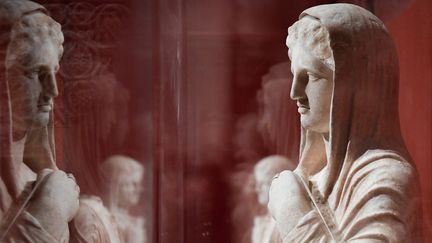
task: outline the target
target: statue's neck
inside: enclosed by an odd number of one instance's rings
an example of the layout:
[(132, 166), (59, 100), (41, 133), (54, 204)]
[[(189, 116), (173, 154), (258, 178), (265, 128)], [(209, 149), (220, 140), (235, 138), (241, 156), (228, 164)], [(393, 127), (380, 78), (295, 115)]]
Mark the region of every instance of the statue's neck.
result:
[(20, 167), (23, 162), (23, 157), (26, 139), (26, 137), (25, 135), (22, 139), (15, 141), (12, 142), (11, 149), (11, 158), (15, 168), (20, 168)]
[(129, 214), (128, 209), (120, 206), (115, 206), (113, 210), (118, 214), (124, 215), (128, 215)]
[(13, 125), (12, 128), (12, 134), (14, 143), (16, 141), (17, 141), (25, 139), (27, 132), (28, 131), (17, 129), (19, 128), (15, 128), (17, 127)]
[(34, 174), (23, 162), (23, 157), (26, 139), (25, 135), (22, 139), (15, 141), (13, 141), (11, 145), (11, 159), (14, 166), (17, 170), (19, 191), (22, 191), (27, 181), (36, 179)]

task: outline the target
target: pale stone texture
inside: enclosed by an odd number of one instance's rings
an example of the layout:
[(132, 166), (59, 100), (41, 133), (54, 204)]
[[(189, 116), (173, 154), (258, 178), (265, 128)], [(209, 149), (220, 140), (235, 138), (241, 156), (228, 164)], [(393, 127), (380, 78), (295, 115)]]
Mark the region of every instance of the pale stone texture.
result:
[(101, 166), (102, 174), (106, 188), (105, 199), (105, 203), (119, 226), (120, 233), (123, 238), (125, 243), (143, 243), (147, 242), (145, 228), (145, 217), (133, 215), (130, 211), (139, 201), (140, 198), (144, 173), (144, 168), (140, 163), (129, 157), (121, 155), (115, 155), (108, 158)]
[(299, 165), (294, 172), (286, 171), (273, 181), (270, 191), (269, 209), (274, 218), (284, 242), (421, 242), (421, 208), (417, 173), (403, 142), (400, 132), (397, 101), (399, 80), (397, 55), (393, 42), (382, 22), (370, 12), (357, 6), (348, 4), (334, 4), (313, 7), (304, 11), (297, 22), (290, 28), (287, 40), (294, 78), (290, 97), (297, 102), (302, 128)]
[(29, 1), (15, 0), (1, 0), (0, 5), (1, 35), (0, 73), (1, 77), (0, 99), (0, 160), (1, 169), (0, 192), (0, 217), (1, 221), (0, 236), (0, 242), (68, 242), (69, 238), (68, 222), (72, 219), (78, 208), (79, 189), (73, 176), (57, 169), (55, 162), (55, 154), (53, 134), (53, 98), (58, 95), (57, 85), (55, 75), (59, 67), (59, 60), (62, 55), (63, 36), (60, 25), (47, 15), (46, 10), (38, 4)]
[(277, 174), (285, 170), (291, 169), (291, 170), (295, 168), (295, 164), (285, 157), (278, 155), (271, 155), (273, 156), (268, 156), (262, 159), (256, 164), (254, 168), (255, 188), (257, 195), (258, 202), (262, 207), (254, 218), (251, 238), (253, 243), (263, 243), (280, 242), (280, 237), (275, 227), (276, 223), (267, 210), (267, 206), (269, 199), (269, 191), (272, 180)]
[(71, 236), (70, 242), (75, 243), (88, 243), (92, 242), (99, 243), (119, 243), (124, 242), (120, 233), (118, 225), (116, 221), (112, 215), (103, 204), (100, 198), (93, 196), (80, 196), (80, 206), (78, 211), (73, 220), (70, 224)]

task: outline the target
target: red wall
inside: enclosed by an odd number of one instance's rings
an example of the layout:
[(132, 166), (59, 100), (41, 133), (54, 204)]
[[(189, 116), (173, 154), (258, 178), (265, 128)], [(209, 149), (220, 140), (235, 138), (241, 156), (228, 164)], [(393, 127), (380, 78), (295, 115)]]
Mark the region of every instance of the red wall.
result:
[(403, 135), (409, 150), (417, 166), (420, 176), (420, 182), (422, 187), (424, 216), (426, 222), (428, 242), (432, 242), (430, 235), (432, 231), (432, 174), (431, 152), (432, 148), (431, 139), (432, 89), (432, 23), (431, 19), (432, 5), (432, 1), (428, 0), (418, 0), (411, 3), (398, 17), (386, 23), (396, 44), (398, 50), (400, 65), (400, 115)]

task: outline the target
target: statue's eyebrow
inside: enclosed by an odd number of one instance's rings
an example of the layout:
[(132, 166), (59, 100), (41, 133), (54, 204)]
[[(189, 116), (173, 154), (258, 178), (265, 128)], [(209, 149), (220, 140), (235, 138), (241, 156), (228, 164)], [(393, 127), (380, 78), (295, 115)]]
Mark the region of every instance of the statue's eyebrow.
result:
[(332, 70), (324, 63), (324, 61), (317, 58), (314, 61), (314, 65), (319, 68), (318, 69), (319, 72), (317, 74), (324, 77), (330, 76), (332, 74)]
[[(307, 71), (315, 74), (320, 76), (321, 77), (328, 77), (332, 75), (332, 71), (324, 62), (324, 61), (318, 58), (313, 54), (309, 52), (309, 55), (307, 55), (307, 59), (300, 63), (300, 67), (304, 68)], [(306, 65), (306, 63), (312, 63), (312, 65), (314, 68), (313, 70), (310, 68), (307, 67), (311, 65)]]

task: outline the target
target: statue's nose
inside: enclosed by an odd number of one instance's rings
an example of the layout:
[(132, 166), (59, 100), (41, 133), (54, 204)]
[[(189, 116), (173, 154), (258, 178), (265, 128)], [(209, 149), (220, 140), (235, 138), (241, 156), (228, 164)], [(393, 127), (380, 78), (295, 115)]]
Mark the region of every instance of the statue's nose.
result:
[(43, 81), (42, 82), (43, 86), (43, 90), (44, 96), (51, 98), (58, 96), (59, 92), (58, 93), (57, 81), (54, 73), (52, 72), (46, 74)]
[(290, 94), (291, 99), (296, 100), (298, 100), (306, 97), (305, 89), (305, 85), (299, 77), (298, 75), (294, 75), (291, 89)]

